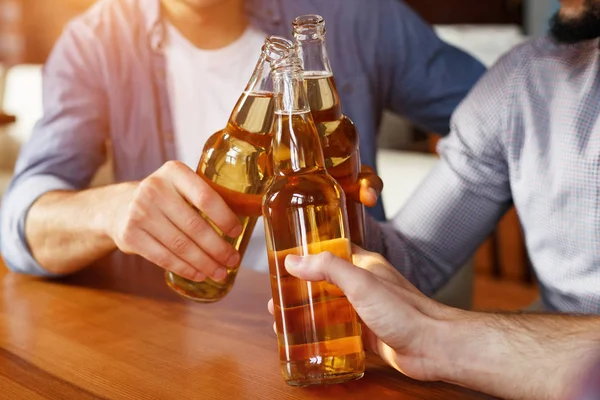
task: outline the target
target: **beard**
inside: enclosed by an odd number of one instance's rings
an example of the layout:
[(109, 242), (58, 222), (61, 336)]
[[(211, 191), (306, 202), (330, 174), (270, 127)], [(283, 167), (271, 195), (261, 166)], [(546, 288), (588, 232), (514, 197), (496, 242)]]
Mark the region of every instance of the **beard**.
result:
[(553, 16), (550, 26), (550, 31), (553, 37), (560, 43), (571, 44), (593, 39), (600, 37), (600, 3), (596, 0), (585, 0), (585, 11), (579, 17), (564, 17), (559, 12)]

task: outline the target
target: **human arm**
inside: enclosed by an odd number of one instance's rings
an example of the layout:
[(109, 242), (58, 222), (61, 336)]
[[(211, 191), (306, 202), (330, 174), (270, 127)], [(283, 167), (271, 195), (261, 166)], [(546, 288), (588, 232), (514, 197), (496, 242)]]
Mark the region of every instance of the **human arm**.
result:
[(364, 335), (365, 345), (395, 368), (414, 379), (430, 381), (441, 380), (507, 399), (566, 399), (594, 359), (600, 346), (600, 317), (586, 316), (511, 314), (498, 314), (463, 311), (445, 306), (424, 296), (379, 255), (354, 247), (354, 262), (359, 268), (329, 253), (304, 257), (287, 256), (286, 267), (291, 274), (310, 281), (326, 281), (339, 287), (353, 305), (367, 329)]
[(237, 218), (217, 193), (188, 167), (178, 162), (169, 162), (141, 182), (131, 182), (78, 191), (58, 191), (46, 193), (31, 207), (26, 222), (27, 239), (33, 255), (48, 273), (60, 275), (77, 271), (117, 248), (127, 253), (140, 255), (159, 266), (196, 281), (201, 281), (208, 275), (218, 280), (225, 278), (224, 266), (233, 267), (239, 262), (239, 255), (231, 245), (220, 238), (216, 232), (190, 205), (202, 210), (216, 224), (232, 236), (239, 235), (241, 227)]
[[(384, 255), (398, 270), (427, 295), (433, 295), (472, 254), (496, 226), (498, 221), (512, 204), (509, 166), (506, 155), (508, 138), (521, 134), (512, 121), (516, 118), (513, 97), (514, 75), (519, 73), (520, 54), (512, 53), (503, 59), (483, 77), (455, 113), (452, 120), (452, 133), (442, 140), (438, 148), (440, 161), (417, 189), (397, 215), (388, 222), (379, 224), (369, 218), (367, 222), (367, 249)], [(403, 178), (399, 173), (397, 180), (385, 182), (386, 187), (403, 184)]]
[[(106, 159), (106, 142), (108, 138), (107, 103), (101, 84), (102, 80), (97, 68), (99, 64), (96, 49), (96, 41), (86, 26), (70, 24), (57, 43), (43, 70), (43, 117), (36, 125), (30, 139), (21, 150), (12, 181), (2, 201), (1, 214), (0, 248), (7, 265), (14, 270), (31, 274), (44, 275), (49, 274), (36, 260), (31, 252), (25, 231), (25, 223), (28, 212), (33, 203), (48, 192), (76, 190), (87, 186), (98, 168)], [(61, 216), (66, 218), (69, 214)]]
[(444, 135), (449, 132), (451, 115), (467, 94), (485, 72), (485, 67), (477, 60), (470, 55), (442, 41), (427, 23), (402, 1), (394, 0), (377, 1), (378, 35), (377, 57), (381, 64), (383, 73), (380, 77), (383, 81), (385, 107), (399, 115), (405, 116), (414, 123), (429, 131)]
[(44, 69), (44, 115), (21, 153), (12, 183), (3, 200), (0, 241), (2, 254), (11, 270), (38, 275), (62, 275), (85, 267), (93, 261), (118, 248), (126, 252), (138, 254), (163, 267), (190, 279), (199, 280), (208, 275), (218, 279), (220, 266), (234, 266), (240, 255), (217, 234), (190, 204), (203, 211), (225, 232), (233, 235), (241, 229), (238, 220), (214, 191), (190, 169), (175, 162), (168, 163), (142, 182), (132, 182), (86, 190), (96, 170), (104, 161), (109, 128), (109, 119), (97, 40), (85, 24), (77, 22), (66, 29)]

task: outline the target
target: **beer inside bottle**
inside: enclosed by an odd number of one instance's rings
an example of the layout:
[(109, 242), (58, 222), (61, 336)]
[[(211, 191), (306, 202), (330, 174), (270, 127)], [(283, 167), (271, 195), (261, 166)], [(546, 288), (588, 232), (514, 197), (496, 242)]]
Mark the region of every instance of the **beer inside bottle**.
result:
[(318, 134), (312, 119), (306, 98), (300, 61), (296, 56), (281, 60), (276, 66), (273, 75), (275, 82), (275, 111), (273, 152), (274, 178), (264, 197), (263, 211), (280, 359), (282, 375), (288, 384), (298, 386), (343, 382), (363, 377), (365, 360), (361, 338), (361, 330), (356, 313), (342, 292), (336, 286), (322, 282), (312, 283), (295, 278), (286, 272), (284, 261), (288, 254), (305, 255), (329, 251), (351, 262), (351, 245), (343, 189), (327, 172)]
[[(348, 117), (342, 114), (340, 101), (327, 53), (325, 42), (325, 24), (323, 18), (318, 15), (304, 15), (296, 18), (293, 23), (294, 36), (304, 68), (305, 86), (312, 115), (321, 139), (327, 170), (345, 189), (357, 184), (361, 166), (359, 146), (359, 136), (354, 124)], [(352, 242), (364, 248), (365, 238), (365, 216), (364, 205), (347, 197), (347, 206)]]
[[(227, 237), (204, 214), (200, 213), (222, 237), (234, 246), (243, 256), (258, 218), (261, 213), (262, 197), (272, 177), (272, 162), (271, 151), (274, 105), (271, 73), (269, 63), (285, 55), (292, 48), (292, 43), (285, 39), (271, 36), (265, 42), (262, 53), (254, 72), (244, 92), (238, 101), (224, 129), (212, 135), (206, 143), (197, 168), (197, 174), (210, 184), (223, 198), (230, 208), (238, 215), (243, 227), (242, 233), (237, 237)], [(191, 281), (169, 271), (166, 272), (166, 282), (174, 290), (183, 296), (199, 302), (214, 302), (223, 298), (232, 288), (240, 265), (227, 269), (227, 277), (222, 281), (218, 282), (208, 278), (201, 282)]]

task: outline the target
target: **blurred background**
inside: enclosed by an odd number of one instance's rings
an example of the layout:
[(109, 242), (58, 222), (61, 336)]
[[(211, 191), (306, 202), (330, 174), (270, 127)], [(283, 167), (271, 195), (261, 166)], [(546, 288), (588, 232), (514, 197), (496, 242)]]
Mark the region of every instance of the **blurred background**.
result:
[[(28, 137), (35, 122), (41, 114), (41, 68), (67, 21), (86, 10), (95, 0), (0, 0), (0, 196), (5, 189), (11, 177), (20, 146)], [(406, 2), (432, 24), (441, 38), (469, 52), (490, 66), (504, 53), (525, 40), (546, 33), (549, 19), (558, 8), (558, 0), (407, 0)], [(525, 248), (517, 215), (513, 210), (501, 221), (496, 230), (480, 248), (463, 276), (448, 289), (452, 296), (461, 295), (465, 297), (456, 304), (466, 307), (472, 306), (479, 309), (518, 309), (526, 306), (537, 298), (537, 290)], [(435, 145), (438, 138), (435, 133), (422, 131), (401, 118), (389, 115), (384, 119), (379, 144), (382, 150), (377, 163), (384, 181), (393, 181), (395, 185), (388, 185), (383, 194), (388, 218), (396, 212), (436, 162)], [(110, 171), (103, 180), (110, 180)]]

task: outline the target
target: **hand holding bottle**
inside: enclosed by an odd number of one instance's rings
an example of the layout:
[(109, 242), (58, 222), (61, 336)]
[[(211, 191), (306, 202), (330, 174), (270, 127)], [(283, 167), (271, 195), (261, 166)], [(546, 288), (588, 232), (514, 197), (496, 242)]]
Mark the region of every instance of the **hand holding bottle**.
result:
[(235, 237), (239, 235), (242, 229), (240, 221), (214, 189), (186, 165), (176, 161), (169, 161), (147, 178), (138, 183), (125, 184), (122, 196), (115, 200), (116, 208), (109, 223), (108, 233), (119, 249), (126, 253), (139, 255), (163, 268), (193, 281), (203, 281), (207, 276), (217, 280), (225, 279), (227, 273), (224, 267), (230, 267), (238, 264), (240, 256), (233, 246), (221, 237), (197, 211), (202, 211), (216, 226), (228, 235)]
[(374, 207), (377, 203), (378, 198), (383, 188), (384, 184), (381, 178), (377, 174), (374, 169), (366, 165), (362, 165), (357, 182), (353, 185), (345, 187), (342, 185), (346, 196), (354, 201), (359, 202), (368, 207)]
[(247, 247), (258, 217), (261, 215), (261, 206), (263, 194), (271, 179), (272, 174), (269, 160), (271, 143), (271, 129), (273, 122), (273, 99), (270, 63), (280, 59), (290, 52), (293, 46), (289, 40), (275, 36), (270, 36), (265, 39), (258, 62), (248, 83), (231, 113), (225, 128), (212, 135), (206, 143), (196, 171), (204, 185), (208, 185), (227, 204), (230, 211), (234, 213), (240, 224), (240, 230), (223, 230), (217, 220), (213, 220), (211, 215), (203, 213), (209, 223), (218, 231), (218, 235), (235, 249), (238, 255), (236, 264), (229, 258), (226, 270), (219, 270), (219, 276), (212, 276), (201, 282), (196, 282), (171, 271), (167, 272), (165, 278), (168, 285), (179, 294), (195, 301), (206, 303), (218, 301), (227, 295), (234, 284), (240, 262)]
[[(361, 318), (363, 325), (363, 340), (367, 348), (380, 356), (390, 365), (410, 377), (420, 380), (434, 380), (438, 379), (427, 366), (426, 360), (421, 359), (423, 353), (423, 334), (429, 330), (435, 322), (434, 316), (442, 314), (445, 307), (428, 298), (420, 292), (389, 264), (381, 255), (353, 246), (353, 264), (328, 252), (302, 257), (288, 255), (285, 264), (287, 272), (300, 279), (316, 282), (325, 281), (340, 288)], [(268, 304), (269, 311), (273, 314), (273, 299)]]

